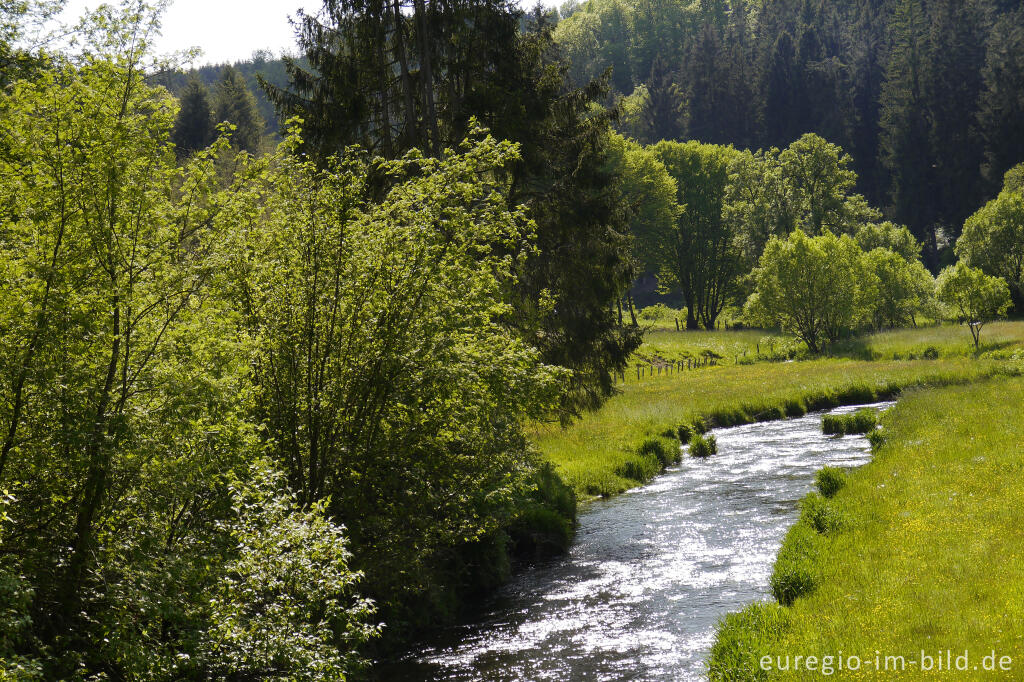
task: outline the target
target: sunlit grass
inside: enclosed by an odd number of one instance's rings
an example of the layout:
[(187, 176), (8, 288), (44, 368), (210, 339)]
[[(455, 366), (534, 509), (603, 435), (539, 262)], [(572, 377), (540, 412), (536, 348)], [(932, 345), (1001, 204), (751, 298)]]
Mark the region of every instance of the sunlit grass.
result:
[(830, 351), (836, 355), (843, 355), (865, 360), (878, 359), (908, 359), (932, 356), (941, 357), (971, 357), (977, 354), (985, 355), (1008, 356), (1024, 348), (1024, 321), (1003, 321), (986, 324), (982, 330), (980, 350), (976, 352), (968, 328), (957, 324), (945, 324), (938, 326), (887, 331), (864, 335), (838, 344)]
[[(748, 646), (747, 662), (762, 656), (844, 654), (873, 659), (875, 651), (917, 661), (922, 650), (934, 657), (939, 651), (970, 652), (969, 671), (924, 673), (910, 666), (890, 679), (1021, 679), (1024, 669), (1024, 535), (1021, 531), (1024, 496), (1024, 381), (1020, 379), (996, 379), (978, 384), (912, 392), (882, 418), (884, 442), (870, 464), (854, 472), (830, 503), (845, 522), (842, 531), (819, 536), (812, 592), (800, 598), (767, 628), (760, 608), (732, 617), (720, 638), (720, 662)], [(998, 656), (1012, 656), (1012, 672), (983, 671), (983, 658), (994, 650)], [(820, 673), (787, 674), (783, 679), (819, 679)], [(847, 671), (834, 675), (845, 679), (858, 678), (858, 673)], [(866, 666), (859, 676), (871, 677), (873, 671)], [(792, 533), (786, 544), (797, 541)]]
[[(715, 358), (718, 364), (740, 364), (772, 359), (778, 360), (793, 357), (804, 351), (803, 346), (790, 335), (760, 330), (696, 331), (653, 330), (644, 336), (644, 343), (634, 356), (631, 367), (637, 363), (646, 364), (659, 359), (671, 361), (697, 360), (709, 356)], [(631, 375), (636, 378), (635, 369)]]
[(675, 435), (679, 426), (691, 424), (702, 416), (724, 425), (778, 417), (842, 403), (869, 402), (878, 397), (892, 395), (897, 389), (917, 385), (965, 382), (996, 373), (1005, 365), (996, 361), (963, 359), (872, 362), (825, 359), (813, 361), (713, 367), (621, 385), (622, 393), (608, 401), (599, 411), (587, 415), (564, 430), (554, 425), (536, 427), (532, 437), (544, 456), (554, 463), (562, 478), (583, 495), (615, 494), (638, 484), (637, 480), (619, 475), (627, 461), (634, 459), (641, 444), (651, 437)]

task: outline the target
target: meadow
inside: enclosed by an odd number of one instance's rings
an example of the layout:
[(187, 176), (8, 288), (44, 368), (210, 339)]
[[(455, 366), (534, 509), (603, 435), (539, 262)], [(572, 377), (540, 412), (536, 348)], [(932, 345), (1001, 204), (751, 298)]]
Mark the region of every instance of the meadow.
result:
[[(712, 680), (787, 679), (819, 679), (821, 670), (768, 674), (760, 669), (759, 659), (843, 653), (867, 660), (860, 671), (838, 670), (833, 675), (846, 679), (873, 678), (876, 650), (893, 679), (927, 679), (944, 676), (959, 679), (1020, 679), (1024, 661), (1024, 537), (1020, 534), (1021, 509), (1024, 504), (1024, 378), (1000, 378), (968, 385), (908, 392), (882, 419), (882, 437), (875, 437), (874, 461), (845, 477), (845, 483), (830, 500), (814, 493), (805, 500), (800, 522), (790, 531), (777, 560), (772, 582), (776, 595), (792, 606), (761, 602), (723, 620), (711, 660)], [(934, 659), (951, 649), (953, 665), (967, 651), (966, 669), (952, 672), (922, 671), (921, 651)], [(1012, 669), (986, 670), (985, 658), (995, 651), (995, 663), (1008, 663)]]
[(531, 436), (544, 457), (553, 463), (560, 476), (582, 497), (615, 494), (640, 484), (657, 474), (665, 463), (665, 452), (678, 453), (680, 428), (724, 426), (785, 417), (844, 404), (864, 403), (895, 396), (907, 388), (965, 383), (1007, 372), (1007, 363), (992, 359), (953, 358), (936, 360), (864, 361), (836, 358), (733, 366), (723, 365), (626, 382), (619, 393), (598, 410), (563, 429), (555, 425), (534, 425)]

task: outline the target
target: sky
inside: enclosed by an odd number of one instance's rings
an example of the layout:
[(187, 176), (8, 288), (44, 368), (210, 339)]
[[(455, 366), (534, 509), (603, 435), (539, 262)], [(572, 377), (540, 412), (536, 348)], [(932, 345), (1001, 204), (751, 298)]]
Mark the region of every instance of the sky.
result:
[[(269, 49), (276, 57), (285, 51), (294, 54), (296, 50), (294, 30), (288, 21), (300, 8), (311, 14), (320, 9), (323, 0), (174, 0), (162, 19), (162, 34), (154, 46), (157, 54), (166, 54), (198, 47), (204, 52), (192, 65), (225, 63), (250, 58), (255, 50)], [(102, 0), (69, 0), (62, 18), (65, 23), (73, 23), (84, 11), (102, 4)], [(546, 6), (557, 6), (562, 0), (542, 0)], [(529, 0), (525, 4), (532, 7), (534, 0)]]
[[(208, 63), (223, 63), (249, 58), (257, 49), (268, 49), (276, 56), (283, 51), (296, 52), (294, 31), (287, 19), (301, 9), (313, 14), (322, 6), (322, 0), (174, 0), (162, 19), (162, 36), (156, 41), (155, 52), (162, 54), (198, 47), (204, 53), (193, 64), (197, 66)], [(62, 18), (65, 23), (73, 23), (84, 11), (102, 4), (101, 0), (69, 0)]]

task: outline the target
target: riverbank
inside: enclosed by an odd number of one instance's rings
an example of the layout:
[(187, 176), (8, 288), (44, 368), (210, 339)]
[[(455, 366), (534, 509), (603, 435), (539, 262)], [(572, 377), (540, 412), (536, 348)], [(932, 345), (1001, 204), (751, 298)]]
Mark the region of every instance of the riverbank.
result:
[[(803, 574), (790, 607), (759, 603), (722, 621), (711, 657), (712, 680), (819, 679), (823, 656), (832, 655), (833, 676), (848, 678), (876, 676), (879, 663), (893, 679), (921, 679), (943, 674), (958, 679), (1020, 679), (1024, 666), (1024, 540), (1020, 531), (1024, 485), (1024, 378), (1002, 378), (978, 383), (909, 393), (882, 420), (884, 439), (877, 439), (874, 461), (849, 475), (846, 486), (830, 500), (807, 503), (802, 520), (789, 532), (776, 563), (776, 576)], [(790, 672), (769, 674), (760, 665), (763, 656), (770, 656), (773, 668), (788, 663)], [(967, 669), (937, 673), (938, 658), (943, 665), (963, 662)], [(806, 656), (816, 656), (817, 671), (807, 670)], [(805, 657), (802, 671), (791, 670), (796, 656)], [(839, 651), (846, 657), (846, 670), (836, 669)], [(850, 670), (850, 656), (857, 657), (861, 670)]]
[(602, 408), (564, 429), (554, 426), (536, 426), (531, 436), (544, 457), (554, 465), (558, 475), (582, 497), (614, 495), (642, 484), (656, 476), (679, 451), (679, 427), (735, 425), (799, 415), (814, 410), (891, 398), (908, 388), (969, 383), (1007, 372), (1007, 364), (1001, 360), (955, 358), (867, 361), (824, 359), (796, 362), (712, 367), (623, 385), (621, 394), (609, 400)]

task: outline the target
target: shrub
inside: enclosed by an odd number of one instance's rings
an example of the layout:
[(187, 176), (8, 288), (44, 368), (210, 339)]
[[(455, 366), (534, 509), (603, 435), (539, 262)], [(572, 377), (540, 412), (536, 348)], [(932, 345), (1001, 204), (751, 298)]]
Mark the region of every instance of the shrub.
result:
[(694, 434), (691, 438), (689, 444), (689, 451), (691, 456), (696, 457), (706, 457), (717, 453), (717, 442), (714, 435), (709, 435), (705, 436), (700, 434)]
[(939, 351), (933, 346), (929, 346), (922, 352), (922, 357), (926, 359), (938, 359), (939, 355)]
[(690, 439), (694, 432), (694, 430), (692, 426), (688, 424), (682, 424), (678, 426), (677, 432), (678, 438), (681, 443), (688, 443)]
[(759, 661), (771, 648), (772, 644), (780, 638), (788, 627), (789, 615), (786, 610), (777, 604), (769, 602), (755, 602), (740, 612), (728, 614), (719, 622), (709, 661), (709, 679), (714, 682), (746, 680), (766, 680), (769, 673), (761, 668)]
[(552, 509), (537, 505), (531, 505), (519, 512), (511, 524), (508, 532), (513, 542), (514, 552), (517, 557), (537, 559), (558, 555), (567, 550), (571, 543), (574, 531), (573, 525), (569, 520)]
[(821, 536), (809, 525), (801, 521), (792, 527), (788, 533), (776, 560), (770, 580), (770, 586), (773, 596), (784, 606), (789, 606), (799, 597), (810, 593), (818, 586), (816, 565), (820, 554)]
[(826, 498), (831, 498), (846, 485), (846, 474), (843, 470), (833, 467), (825, 467), (816, 473), (816, 485), (820, 493)]

